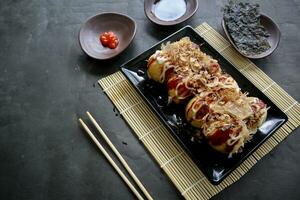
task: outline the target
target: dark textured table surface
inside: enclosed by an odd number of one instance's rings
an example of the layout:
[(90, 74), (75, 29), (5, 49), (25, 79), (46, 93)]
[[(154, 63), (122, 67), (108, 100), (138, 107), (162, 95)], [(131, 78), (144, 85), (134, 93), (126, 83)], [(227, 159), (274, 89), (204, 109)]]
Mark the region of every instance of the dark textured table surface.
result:
[[(92, 112), (131, 167), (155, 199), (182, 199), (181, 195), (135, 136), (121, 117), (114, 114), (112, 102), (100, 91), (97, 80), (117, 71), (119, 66), (124, 62), (147, 49), (155, 43), (181, 27), (188, 24), (195, 26), (205, 21), (223, 34), (220, 24), (221, 18), (220, 10), (225, 1), (199, 0), (199, 8), (196, 14), (188, 21), (176, 27), (165, 28), (154, 25), (144, 16), (143, 0), (51, 0), (1, 0), (0, 5), (0, 164), (0, 199), (6, 200), (17, 199), (51, 199), (55, 200), (66, 199), (133, 199), (134, 197), (119, 177), (78, 125), (77, 119), (87, 110)], [(259, 162), (244, 176), (237, 182), (217, 195), (212, 199), (300, 199), (300, 137), (298, 129)], [(271, 56), (254, 62), (264, 71), (296, 99), (300, 100), (299, 67), (300, 49), (300, 0), (274, 0), (260, 2), (262, 11), (273, 18), (278, 24), (282, 34), (280, 46)], [(97, 61), (89, 58), (81, 50), (77, 40), (79, 27), (89, 16), (105, 11), (112, 11), (128, 14), (137, 21), (137, 31), (135, 39), (125, 52), (111, 61)]]

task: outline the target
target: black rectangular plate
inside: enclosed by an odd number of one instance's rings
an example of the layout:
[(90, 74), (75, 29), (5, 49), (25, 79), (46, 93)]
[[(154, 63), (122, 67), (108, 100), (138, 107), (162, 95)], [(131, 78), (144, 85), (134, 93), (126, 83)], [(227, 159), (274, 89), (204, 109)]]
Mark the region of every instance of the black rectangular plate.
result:
[[(250, 155), (260, 146), (281, 126), (288, 120), (287, 116), (266, 96), (230, 63), (211, 46), (190, 26), (186, 26), (158, 43), (140, 55), (121, 66), (122, 71), (135, 87), (136, 89), (155, 112), (182, 146), (189, 154), (193, 160), (212, 184), (218, 184), (244, 161)], [(167, 92), (167, 88), (163, 85), (154, 82), (148, 79), (146, 71), (147, 60), (155, 51), (160, 49), (162, 43), (178, 41), (187, 35), (195, 43), (201, 45), (201, 50), (219, 61), (221, 68), (232, 76), (238, 83), (243, 92), (249, 92), (249, 96), (255, 96), (261, 99), (269, 106), (268, 115), (266, 120), (255, 135), (252, 140), (245, 145), (243, 152), (235, 155), (230, 158), (226, 155), (215, 151), (205, 142), (200, 143), (192, 142), (190, 136), (195, 129), (185, 121), (184, 109), (184, 105), (175, 105), (173, 104), (166, 106)]]

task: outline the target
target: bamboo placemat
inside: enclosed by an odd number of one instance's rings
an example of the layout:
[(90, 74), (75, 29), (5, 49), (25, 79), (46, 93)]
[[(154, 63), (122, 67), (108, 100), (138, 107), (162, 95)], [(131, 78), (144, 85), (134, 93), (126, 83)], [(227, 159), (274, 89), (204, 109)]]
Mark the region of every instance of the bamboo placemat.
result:
[(187, 199), (208, 199), (216, 194), (239, 179), (266, 154), (267, 154), (294, 130), (300, 125), (300, 104), (294, 99), (253, 63), (236, 52), (229, 42), (211, 27), (207, 23), (203, 23), (195, 29), (206, 41), (216, 49), (244, 75), (262, 91), (281, 109), (287, 114), (289, 119), (287, 123), (283, 126), (235, 170), (220, 184), (215, 186), (210, 183), (192, 160), (172, 136), (160, 120), (121, 72), (117, 72), (98, 81), (100, 85), (140, 140), (149, 151), (183, 196)]

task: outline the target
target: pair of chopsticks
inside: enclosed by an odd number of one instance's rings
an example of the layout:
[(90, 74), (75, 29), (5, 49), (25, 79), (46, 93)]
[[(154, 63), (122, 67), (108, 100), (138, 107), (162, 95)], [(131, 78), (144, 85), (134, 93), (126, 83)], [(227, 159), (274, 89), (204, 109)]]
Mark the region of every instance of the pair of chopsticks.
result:
[[(141, 190), (148, 200), (153, 200), (153, 199), (139, 180), (129, 166), (107, 136), (106, 135), (102, 129), (93, 117), (89, 112), (86, 112), (89, 118), (100, 134), (115, 154), (129, 174), (130, 175)], [(93, 141), (104, 155), (109, 162), (121, 177), (123, 180), (136, 196), (139, 200), (143, 200), (143, 198), (140, 194), (120, 169), (107, 152), (99, 142), (94, 135), (80, 117), (79, 119), (79, 123), (80, 122), (84, 129)]]

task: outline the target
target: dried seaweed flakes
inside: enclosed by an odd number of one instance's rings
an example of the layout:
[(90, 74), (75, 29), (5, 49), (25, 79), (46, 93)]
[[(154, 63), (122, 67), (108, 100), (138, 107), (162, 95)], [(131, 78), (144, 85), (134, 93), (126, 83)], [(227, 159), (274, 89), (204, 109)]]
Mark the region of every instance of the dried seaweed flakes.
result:
[(253, 4), (234, 1), (230, 0), (228, 4), (223, 9), (223, 15), (228, 31), (237, 47), (239, 48), (241, 52), (247, 55), (253, 55), (262, 53), (269, 49), (270, 45), (267, 40), (269, 34), (261, 24), (260, 21), (260, 10), (258, 4)]

